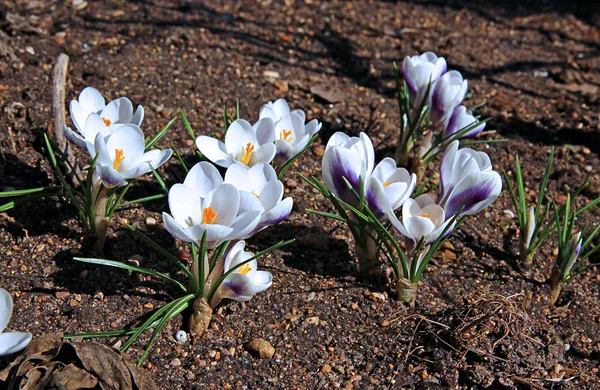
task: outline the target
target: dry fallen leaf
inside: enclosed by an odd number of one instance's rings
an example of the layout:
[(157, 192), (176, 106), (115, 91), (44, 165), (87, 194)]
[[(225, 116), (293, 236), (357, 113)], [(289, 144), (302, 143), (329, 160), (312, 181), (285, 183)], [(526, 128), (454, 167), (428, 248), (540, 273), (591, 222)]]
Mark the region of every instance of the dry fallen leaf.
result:
[(33, 390), (49, 388), (60, 390), (72, 390), (84, 388), (115, 389), (129, 390), (140, 389), (158, 389), (147, 373), (129, 362), (115, 350), (103, 344), (88, 342), (62, 341), (63, 335), (56, 333), (43, 336), (33, 340), (23, 354), (4, 370), (0, 372), (0, 388), (11, 390)]

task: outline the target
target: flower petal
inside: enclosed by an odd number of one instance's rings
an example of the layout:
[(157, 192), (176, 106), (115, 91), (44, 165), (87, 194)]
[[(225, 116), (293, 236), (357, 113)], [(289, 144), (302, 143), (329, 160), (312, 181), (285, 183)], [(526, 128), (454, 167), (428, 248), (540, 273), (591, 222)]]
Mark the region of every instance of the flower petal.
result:
[(199, 136), (196, 140), (196, 145), (199, 151), (209, 160), (218, 165), (222, 167), (227, 167), (232, 164), (234, 160), (230, 157), (226, 150), (225, 144), (221, 141), (211, 137), (205, 136)]
[(109, 102), (106, 106), (101, 113), (101, 118), (109, 120), (113, 124), (119, 123), (122, 124), (127, 124), (132, 123), (133, 105), (129, 99), (125, 97), (122, 97)]
[(163, 211), (162, 217), (163, 215), (163, 221), (165, 228), (170, 234), (179, 239), (186, 242), (192, 242), (195, 240), (190, 237), (181, 225), (170, 215), (164, 212)]
[(261, 146), (253, 153), (248, 166), (252, 166), (262, 162), (267, 163), (271, 162), (275, 156), (276, 150), (275, 144), (269, 143), (270, 144), (265, 144)]
[(471, 215), (477, 213), (494, 202), (501, 192), (502, 182), (500, 175), (494, 171), (486, 171), (484, 172), (476, 172), (469, 175), (462, 180), (453, 190), (450, 194), (444, 208), (446, 213), (446, 217), (450, 218), (457, 214), (463, 206), (462, 215)]
[(4, 331), (12, 315), (13, 307), (13, 303), (12, 298), (8, 292), (4, 289), (0, 287), (0, 333)]
[(256, 134), (257, 141), (260, 145), (273, 142), (275, 140), (274, 125), (275, 127), (273, 120), (270, 118), (263, 118), (253, 125), (253, 128)]
[(216, 217), (213, 223), (229, 226), (233, 223), (238, 213), (239, 205), (239, 192), (236, 187), (228, 183), (224, 183), (216, 187), (213, 191), (209, 192), (204, 201), (204, 208), (212, 207)]
[(322, 164), (322, 171), (323, 179), (328, 189), (334, 194), (346, 202), (352, 204), (356, 204), (358, 200), (355, 195), (348, 187), (344, 179), (348, 181), (357, 193), (360, 193), (359, 184), (359, 177), (365, 178), (365, 169), (364, 164), (360, 157), (354, 152), (339, 146), (326, 150)]
[(76, 133), (71, 129), (65, 125), (63, 129), (64, 131), (65, 136), (69, 141), (77, 146), (82, 147), (86, 147), (86, 143), (85, 140), (80, 134)]
[(145, 143), (143, 132), (141, 130), (137, 125), (127, 124), (119, 127), (113, 132), (106, 143), (107, 149), (112, 161), (114, 161), (117, 150), (121, 150), (124, 158), (120, 164), (117, 170), (121, 172), (124, 172), (138, 165), (144, 153)]
[(264, 291), (269, 288), (272, 284), (273, 277), (271, 273), (266, 271), (256, 271), (253, 278), (254, 284), (254, 289), (255, 293), (258, 293)]
[(136, 111), (131, 120), (131, 123), (137, 125), (137, 126), (141, 126), (141, 124), (144, 118), (145, 113), (144, 110), (143, 106), (139, 105), (138, 106), (136, 110)]
[(258, 227), (262, 228), (275, 225), (285, 220), (290, 213), (292, 209), (293, 205), (293, 201), (291, 197), (287, 197), (280, 202), (275, 206), (261, 215), (261, 219)]
[(96, 171), (105, 185), (107, 187), (111, 188), (117, 186), (123, 186), (127, 185), (127, 182), (119, 172), (110, 166), (100, 165), (96, 165)]
[(197, 193), (185, 185), (179, 183), (172, 186), (169, 191), (168, 198), (169, 207), (174, 219), (183, 227), (187, 227), (202, 223), (203, 203), (198, 193)]
[(0, 356), (8, 355), (19, 351), (23, 349), (28, 345), (32, 338), (32, 334), (23, 332), (9, 332), (0, 334)]
[[(193, 166), (187, 174), (183, 184), (191, 189), (199, 195), (200, 197), (205, 198), (209, 192), (216, 188), (216, 187), (224, 182), (218, 170), (214, 165), (207, 162), (200, 162)], [(227, 170), (231, 170), (231, 167)]]
[(231, 273), (225, 280), (220, 287), (221, 287), (221, 297), (243, 302), (251, 299), (255, 292), (254, 280), (248, 275), (237, 273)]

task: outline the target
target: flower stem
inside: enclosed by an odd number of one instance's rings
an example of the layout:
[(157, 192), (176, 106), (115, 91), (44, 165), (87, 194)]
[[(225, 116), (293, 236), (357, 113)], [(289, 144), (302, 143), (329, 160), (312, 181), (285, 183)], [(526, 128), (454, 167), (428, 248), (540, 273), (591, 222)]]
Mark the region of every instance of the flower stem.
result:
[(188, 324), (189, 328), (194, 340), (200, 337), (205, 333), (208, 328), (212, 316), (213, 310), (207, 302), (206, 298), (202, 297), (195, 298), (193, 305), (193, 312), (190, 317)]
[(418, 285), (417, 283), (413, 283), (409, 280), (403, 277), (398, 277), (396, 289), (397, 293), (397, 301), (410, 304), (411, 307), (414, 306)]
[(365, 277), (370, 278), (375, 278), (381, 275), (381, 264), (377, 256), (377, 250), (375, 241), (370, 236), (366, 236), (364, 246), (361, 245), (357, 242), (355, 246), (355, 254), (358, 260), (360, 273)]
[(93, 210), (94, 214), (94, 233), (96, 238), (95, 247), (95, 251), (100, 254), (103, 253), (109, 220), (106, 216), (106, 212), (108, 188), (104, 187), (92, 190), (98, 193), (94, 199), (94, 206)]
[(532, 264), (533, 254), (533, 252), (529, 250), (529, 249), (526, 243), (526, 238), (522, 235), (520, 233), (519, 238), (519, 248), (520, 264), (528, 266)]
[(550, 296), (551, 305), (555, 305), (561, 292), (563, 285), (561, 281), (561, 272), (558, 266), (554, 266), (551, 275), (548, 281), (550, 285), (551, 289)]
[(398, 167), (409, 167), (410, 156), (412, 151), (412, 142), (404, 142), (404, 140), (400, 140), (394, 155), (394, 158)]

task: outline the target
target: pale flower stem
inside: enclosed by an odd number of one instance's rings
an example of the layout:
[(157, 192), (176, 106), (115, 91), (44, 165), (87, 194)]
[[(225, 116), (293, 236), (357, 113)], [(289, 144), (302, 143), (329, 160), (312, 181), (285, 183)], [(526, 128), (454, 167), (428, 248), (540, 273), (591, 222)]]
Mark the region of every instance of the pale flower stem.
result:
[(418, 285), (405, 278), (400, 276), (398, 277), (396, 289), (397, 293), (397, 301), (404, 303), (408, 303), (411, 307), (414, 306)]
[(106, 211), (108, 188), (102, 186), (102, 189), (97, 188), (93, 188), (92, 191), (97, 194), (94, 198), (94, 233), (96, 238), (95, 247), (96, 252), (103, 253), (109, 220), (105, 215)]
[(394, 158), (398, 167), (403, 167), (408, 168), (410, 159), (410, 157), (412, 150), (412, 146), (408, 144), (412, 142), (404, 142), (403, 140), (399, 140), (399, 143), (395, 152)]
[(370, 236), (367, 236), (365, 240), (365, 247), (363, 247), (356, 242), (355, 249), (355, 254), (359, 262), (359, 267), (360, 273), (366, 276), (371, 276), (375, 277), (380, 275), (381, 271), (380, 262), (376, 255), (377, 253), (376, 243), (374, 241)]
[(550, 296), (550, 301), (552, 305), (555, 305), (561, 292), (563, 284), (561, 282), (561, 272), (558, 266), (554, 266), (551, 275), (548, 281), (550, 285), (551, 289)]
[(519, 249), (520, 263), (524, 265), (531, 265), (532, 261), (532, 254), (529, 250), (529, 249), (525, 243), (525, 239), (520, 234), (519, 243)]
[(213, 310), (207, 302), (206, 298), (202, 297), (195, 298), (193, 305), (193, 312), (190, 317), (188, 324), (190, 332), (193, 337), (193, 341), (201, 337), (207, 330), (211, 320), (213, 312)]

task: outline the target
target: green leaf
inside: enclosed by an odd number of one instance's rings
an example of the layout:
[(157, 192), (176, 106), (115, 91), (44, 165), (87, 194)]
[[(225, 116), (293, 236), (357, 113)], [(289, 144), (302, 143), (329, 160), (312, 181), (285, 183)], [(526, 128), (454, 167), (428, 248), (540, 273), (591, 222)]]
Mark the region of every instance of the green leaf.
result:
[(55, 195), (51, 192), (56, 191), (61, 191), (63, 187), (51, 186), (46, 187), (41, 187), (29, 189), (16, 190), (10, 191), (4, 191), (0, 192), (0, 198), (13, 197), (28, 195), (40, 192), (43, 192), (49, 196)]
[(164, 137), (169, 129), (171, 128), (177, 119), (177, 117), (175, 117), (170, 120), (160, 132), (147, 144), (144, 151), (146, 152)]
[(163, 279), (169, 282), (174, 284), (180, 288), (185, 292), (187, 292), (187, 288), (184, 287), (181, 283), (167, 275), (163, 273), (144, 268), (138, 267), (125, 263), (105, 259), (93, 258), (83, 258), (75, 257), (74, 260), (82, 262), (91, 264), (104, 265), (108, 266), (146, 274)]

